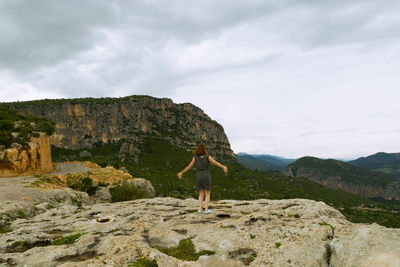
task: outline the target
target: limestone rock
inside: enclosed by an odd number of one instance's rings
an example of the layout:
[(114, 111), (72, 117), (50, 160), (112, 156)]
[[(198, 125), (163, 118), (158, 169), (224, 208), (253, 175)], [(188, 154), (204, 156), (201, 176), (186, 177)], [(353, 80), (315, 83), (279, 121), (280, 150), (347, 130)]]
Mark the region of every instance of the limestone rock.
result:
[[(247, 264), (251, 266), (342, 266), (397, 266), (400, 260), (400, 229), (389, 229), (377, 225), (355, 224), (348, 222), (340, 212), (321, 202), (300, 199), (243, 201), (227, 200), (211, 202), (211, 214), (197, 213), (197, 199), (152, 198), (125, 202), (96, 204), (79, 208), (69, 205), (62, 205), (39, 214), (28, 221), (21, 219), (12, 222), (11, 226), (12, 231), (0, 236), (0, 262), (14, 262), (19, 266), (107, 266), (126, 266), (133, 263), (140, 257), (157, 260), (158, 266), (243, 266)], [(169, 256), (158, 250), (155, 246), (176, 246), (180, 240), (188, 238), (192, 240), (196, 251), (207, 250), (215, 251), (214, 255), (201, 257), (196, 261), (186, 261)], [(24, 251), (13, 251), (12, 244), (25, 240), (30, 244), (45, 244), (58, 236), (66, 236), (85, 232), (74, 244), (58, 246), (33, 247)], [(334, 228), (334, 236), (329, 224)]]
[(234, 155), (222, 126), (205, 114), (203, 110), (189, 103), (176, 104), (170, 99), (145, 96), (131, 96), (122, 98), (94, 99), (79, 103), (72, 103), (71, 99), (63, 102), (39, 101), (33, 104), (8, 103), (4, 106), (16, 109), (24, 114), (39, 115), (56, 122), (56, 132), (50, 137), (53, 145), (70, 149), (90, 148), (97, 142), (107, 143), (124, 139), (140, 141), (147, 136), (157, 137), (190, 151), (200, 142), (205, 143), (209, 149), (215, 153), (218, 159), (234, 160)]
[(149, 180), (142, 178), (133, 178), (135, 179), (131, 179), (125, 180), (125, 182), (133, 184), (140, 189), (143, 193), (145, 197), (149, 197), (150, 198), (155, 196), (155, 192), (154, 188)]
[(95, 198), (97, 203), (106, 202), (110, 202), (111, 198), (111, 193), (110, 195), (109, 187), (101, 187), (97, 190), (96, 191)]
[(16, 148), (17, 150), (22, 148), (22, 145), (17, 143), (13, 143), (9, 146), (12, 148)]
[(53, 170), (51, 155), (50, 138), (43, 133), (40, 133), (38, 138), (31, 138), (26, 147), (16, 143), (11, 145), (11, 148), (0, 150), (0, 177), (4, 177), (26, 175), (41, 173), (47, 173)]
[(368, 227), (360, 225), (355, 225), (352, 231), (344, 235), (340, 238), (333, 240), (330, 244), (332, 252), (331, 262), (333, 266), (350, 266), (349, 262), (352, 262), (352, 266), (370, 267), (371, 266), (400, 266), (400, 249), (399, 245), (400, 241), (400, 235), (393, 234), (393, 229), (389, 229), (375, 224), (373, 224)]

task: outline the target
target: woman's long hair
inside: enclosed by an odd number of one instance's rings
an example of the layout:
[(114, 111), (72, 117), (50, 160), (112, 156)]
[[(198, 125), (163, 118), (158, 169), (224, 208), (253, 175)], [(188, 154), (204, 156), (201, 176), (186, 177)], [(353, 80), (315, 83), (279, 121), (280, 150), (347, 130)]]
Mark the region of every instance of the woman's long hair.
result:
[(204, 144), (200, 143), (202, 144), (199, 144), (195, 150), (193, 152), (194, 155), (201, 156), (207, 154), (207, 150)]

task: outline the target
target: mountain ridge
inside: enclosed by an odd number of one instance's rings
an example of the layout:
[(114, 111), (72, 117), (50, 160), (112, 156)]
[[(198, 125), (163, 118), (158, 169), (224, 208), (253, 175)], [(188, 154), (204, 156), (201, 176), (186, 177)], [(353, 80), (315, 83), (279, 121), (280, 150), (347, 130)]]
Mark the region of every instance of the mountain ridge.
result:
[(311, 180), (330, 188), (335, 188), (354, 193), (367, 197), (380, 197), (388, 199), (400, 200), (400, 179), (393, 178), (377, 172), (372, 172), (366, 169), (360, 168), (351, 164), (331, 159), (324, 160), (313, 157), (302, 157), (282, 170), (283, 174), (294, 177), (306, 177)]
[(355, 160), (349, 161), (347, 162), (356, 166), (385, 173), (394, 177), (400, 178), (400, 153), (393, 153), (379, 152), (372, 155), (364, 157), (361, 157)]

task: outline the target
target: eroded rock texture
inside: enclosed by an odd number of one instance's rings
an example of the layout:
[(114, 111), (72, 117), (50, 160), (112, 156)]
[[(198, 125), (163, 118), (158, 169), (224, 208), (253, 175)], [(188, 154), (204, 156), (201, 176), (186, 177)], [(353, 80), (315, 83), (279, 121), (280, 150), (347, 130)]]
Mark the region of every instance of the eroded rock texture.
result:
[(27, 175), (42, 173), (47, 173), (53, 170), (51, 155), (51, 146), (49, 137), (46, 134), (42, 133), (37, 138), (33, 138), (24, 146), (15, 144), (10, 148), (0, 148), (0, 177), (5, 177)]
[[(18, 219), (11, 224), (11, 232), (0, 235), (0, 261), (5, 265), (12, 262), (19, 266), (104, 266), (126, 266), (141, 257), (151, 260), (156, 259), (159, 266), (246, 266), (341, 266), (380, 266), (400, 266), (400, 229), (389, 229), (376, 224), (368, 225), (349, 223), (340, 212), (323, 203), (305, 199), (244, 201), (224, 200), (211, 203), (213, 211), (209, 214), (197, 213), (197, 201), (193, 199), (182, 200), (170, 198), (155, 198), (116, 203), (106, 203), (80, 207), (66, 205), (48, 210), (34, 217), (30, 220)], [(215, 251), (214, 255), (205, 255), (194, 261), (181, 260), (165, 254), (155, 247), (168, 247), (177, 246), (180, 240), (191, 238), (197, 252), (203, 250)], [(74, 244), (56, 246), (51, 244), (53, 239), (85, 232)], [(24, 245), (17, 245), (25, 241)]]

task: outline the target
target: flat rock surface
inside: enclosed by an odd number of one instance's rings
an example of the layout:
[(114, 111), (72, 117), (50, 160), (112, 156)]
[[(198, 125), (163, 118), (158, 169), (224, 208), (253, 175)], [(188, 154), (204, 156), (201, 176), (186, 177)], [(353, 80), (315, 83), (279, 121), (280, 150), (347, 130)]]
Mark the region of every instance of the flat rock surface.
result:
[[(32, 183), (38, 180), (39, 178), (32, 176), (19, 176), (17, 177), (6, 177), (0, 178), (0, 213), (12, 213), (19, 209), (24, 210), (27, 215), (34, 212), (32, 207), (36, 204), (49, 201), (49, 197), (51, 198), (55, 195), (55, 191), (49, 196), (49, 192), (32, 187)], [(70, 173), (80, 173), (91, 170), (82, 163), (78, 162), (73, 162), (71, 163), (55, 163), (53, 172), (45, 175), (60, 175)], [(64, 194), (70, 194), (70, 190)], [(63, 191), (69, 190), (67, 189)]]
[[(158, 266), (246, 266), (328, 266), (371, 266), (400, 266), (400, 229), (385, 228), (376, 224), (366, 225), (349, 223), (340, 212), (323, 203), (305, 199), (243, 201), (223, 200), (211, 203), (212, 212), (208, 214), (197, 213), (197, 203), (196, 199), (153, 198), (125, 202), (97, 204), (80, 207), (65, 205), (50, 209), (30, 219), (17, 219), (11, 223), (11, 232), (0, 235), (0, 265), (35, 266), (127, 266), (133, 263), (140, 257), (157, 260)], [(215, 251), (214, 255), (209, 256), (205, 255), (194, 261), (181, 260), (165, 254), (154, 247), (167, 247), (178, 246), (179, 240), (191, 238), (196, 251), (207, 250)], [(73, 234), (83, 234), (75, 243), (67, 245), (50, 245), (54, 239)], [(15, 251), (19, 241), (29, 245), (25, 251)]]
[[(28, 200), (33, 199), (38, 200), (42, 199), (39, 197), (44, 193), (34, 188), (28, 186), (39, 178), (32, 176), (20, 176), (18, 177), (8, 177), (0, 178), (0, 201)], [(85, 172), (91, 169), (87, 167), (82, 163), (74, 162), (72, 163), (55, 163), (54, 172), (45, 175), (60, 175), (70, 173), (76, 173)]]

